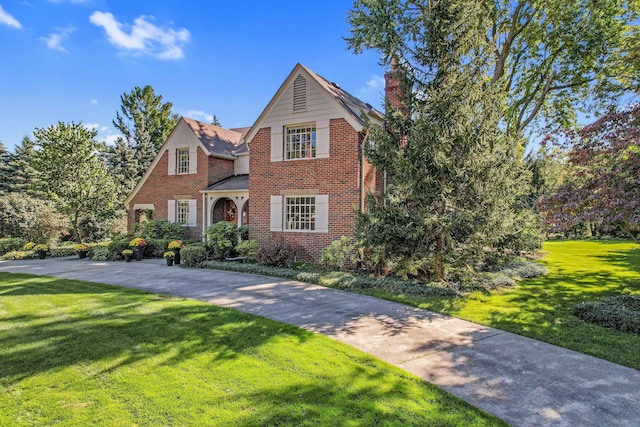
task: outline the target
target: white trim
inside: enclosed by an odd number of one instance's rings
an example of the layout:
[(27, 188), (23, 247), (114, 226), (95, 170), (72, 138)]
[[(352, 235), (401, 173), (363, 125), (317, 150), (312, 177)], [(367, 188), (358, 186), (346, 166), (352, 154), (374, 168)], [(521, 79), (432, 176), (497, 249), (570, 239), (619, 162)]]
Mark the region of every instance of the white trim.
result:
[(198, 147), (194, 147), (194, 149), (189, 151), (189, 158), (188, 173), (191, 174), (196, 174), (197, 172), (197, 161)]
[(316, 122), (316, 158), (328, 158), (330, 151), (330, 120), (320, 120)]
[(283, 134), (283, 127), (271, 127), (271, 162), (278, 162), (283, 160), (283, 141), (284, 143)]
[(133, 206), (133, 210), (154, 210), (154, 204), (134, 204)]
[(197, 225), (197, 199), (189, 199), (188, 202), (188, 220), (186, 225), (189, 227), (196, 227)]
[(329, 205), (329, 195), (315, 195), (315, 204), (316, 202), (315, 211), (316, 218), (315, 225), (315, 232), (322, 233), (328, 233)]

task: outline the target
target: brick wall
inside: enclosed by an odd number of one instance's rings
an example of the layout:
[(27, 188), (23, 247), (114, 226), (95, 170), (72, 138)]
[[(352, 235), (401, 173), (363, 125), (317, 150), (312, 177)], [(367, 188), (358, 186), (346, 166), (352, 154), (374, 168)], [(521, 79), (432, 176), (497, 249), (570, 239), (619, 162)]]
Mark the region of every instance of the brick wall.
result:
[[(249, 188), (251, 208), (250, 217), (250, 238), (258, 240), (260, 244), (278, 241), (282, 239), (296, 247), (298, 260), (318, 260), (322, 249), (332, 241), (343, 235), (352, 236), (355, 224), (355, 211), (359, 209), (360, 201), (360, 170), (359, 155), (361, 135), (343, 119), (331, 119), (330, 124), (330, 158), (271, 162), (271, 133), (269, 128), (260, 129), (250, 143), (250, 171)], [(329, 233), (270, 232), (270, 195), (280, 195), (282, 190), (311, 189), (318, 190), (318, 194), (329, 194)], [(375, 189), (375, 174), (369, 171), (367, 181)]]
[(209, 157), (199, 146), (197, 152), (197, 174), (168, 175), (168, 152), (165, 151), (146, 181), (132, 200), (128, 212), (128, 229), (133, 230), (136, 218), (135, 212), (133, 208), (135, 204), (153, 204), (155, 208), (153, 212), (153, 219), (168, 219), (168, 200), (174, 199), (178, 196), (197, 200), (197, 227), (189, 227), (189, 238), (200, 238), (202, 234), (203, 213), (202, 208), (202, 195), (200, 191), (206, 189), (209, 185), (233, 174), (233, 161), (219, 158)]

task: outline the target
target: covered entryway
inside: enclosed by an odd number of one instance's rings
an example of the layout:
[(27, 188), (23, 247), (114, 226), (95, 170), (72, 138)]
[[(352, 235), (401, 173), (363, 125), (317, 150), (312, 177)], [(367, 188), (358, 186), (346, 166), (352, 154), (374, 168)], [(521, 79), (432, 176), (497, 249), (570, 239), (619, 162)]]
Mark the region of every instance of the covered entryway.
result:
[(225, 179), (210, 186), (203, 192), (203, 206), (208, 214), (206, 224), (203, 224), (203, 234), (206, 226), (222, 221), (235, 222), (238, 226), (247, 225), (249, 221), (248, 201), (249, 197), (248, 182), (248, 175), (237, 175)]

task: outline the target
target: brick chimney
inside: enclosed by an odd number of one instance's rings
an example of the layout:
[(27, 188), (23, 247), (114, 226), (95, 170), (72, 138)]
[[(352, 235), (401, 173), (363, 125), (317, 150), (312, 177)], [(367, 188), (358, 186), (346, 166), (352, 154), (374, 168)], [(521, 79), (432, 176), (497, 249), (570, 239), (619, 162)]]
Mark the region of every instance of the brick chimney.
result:
[(397, 110), (403, 110), (402, 95), (400, 87), (400, 82), (397, 69), (397, 61), (395, 57), (391, 59), (390, 69), (384, 74), (385, 82), (385, 108), (387, 111), (390, 107)]

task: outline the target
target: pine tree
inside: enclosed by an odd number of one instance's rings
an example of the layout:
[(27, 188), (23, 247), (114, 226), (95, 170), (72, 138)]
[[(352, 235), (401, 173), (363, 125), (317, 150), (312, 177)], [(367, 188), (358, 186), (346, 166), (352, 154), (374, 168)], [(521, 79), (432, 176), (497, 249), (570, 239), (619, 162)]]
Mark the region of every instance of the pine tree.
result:
[(118, 189), (118, 199), (123, 201), (135, 186), (139, 177), (139, 167), (135, 157), (135, 151), (126, 142), (123, 138), (118, 138), (114, 147), (109, 147), (107, 155), (107, 164), (110, 172), (117, 183)]
[(369, 197), (369, 212), (359, 215), (357, 229), (361, 242), (383, 253), (385, 258), (406, 266), (417, 275), (436, 276), (441, 279), (448, 279), (447, 267), (456, 267), (458, 271), (480, 266), (500, 256), (505, 256), (515, 247), (513, 231), (517, 216), (512, 207), (526, 174), (521, 162), (522, 154), (514, 141), (506, 137), (500, 123), (504, 94), (489, 84), (485, 76), (493, 54), (482, 30), (485, 18), (481, 4), (452, 0), (435, 2), (423, 25), (425, 30), (422, 36), (428, 47), (419, 53), (422, 68), (419, 77), (402, 57), (396, 57), (394, 71), (400, 80), (402, 92), (399, 99), (388, 100), (385, 128), (370, 126), (372, 144), (367, 145), (366, 156), (373, 165), (387, 174), (390, 185), (380, 199)]
[(16, 147), (14, 154), (11, 157), (7, 165), (8, 174), (11, 181), (11, 192), (25, 193), (31, 196), (40, 197), (43, 193), (39, 190), (40, 182), (40, 174), (34, 167), (35, 157), (37, 153), (35, 143), (26, 135), (22, 140), (20, 145)]
[(8, 166), (11, 156), (2, 142), (0, 142), (0, 195), (10, 192), (12, 187), (13, 181), (9, 172)]

